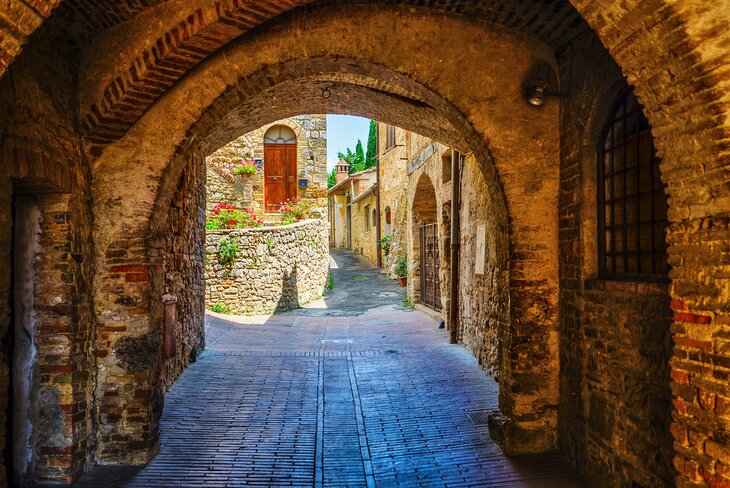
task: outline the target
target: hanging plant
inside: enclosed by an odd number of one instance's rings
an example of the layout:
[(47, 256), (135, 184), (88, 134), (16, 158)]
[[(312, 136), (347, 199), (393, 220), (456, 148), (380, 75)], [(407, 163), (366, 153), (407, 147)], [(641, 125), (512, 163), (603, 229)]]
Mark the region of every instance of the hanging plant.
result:
[(253, 161), (249, 160), (245, 160), (247, 161), (242, 161), (238, 164), (234, 166), (232, 170), (234, 174), (239, 175), (252, 175), (257, 173), (257, 169)]

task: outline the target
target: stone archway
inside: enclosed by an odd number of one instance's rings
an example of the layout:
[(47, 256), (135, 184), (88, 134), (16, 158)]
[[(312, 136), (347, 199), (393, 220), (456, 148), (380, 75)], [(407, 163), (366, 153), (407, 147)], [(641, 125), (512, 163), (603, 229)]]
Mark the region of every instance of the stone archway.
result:
[[(101, 323), (96, 347), (108, 354), (119, 336), (142, 337), (159, 317), (146, 313), (150, 296), (144, 280), (156, 257), (147, 254), (149, 238), (166, 230), (159, 222), (167, 216), (183, 167), (196, 151), (194, 121), (207, 117), (212, 94), (196, 92), (186, 78), (206, 79), (220, 94), (243, 79), (258, 84), (250, 74), (264, 71), (234, 55), (228, 73), (209, 68), (236, 49), (233, 45), (267, 37), (267, 26), (250, 33), (282, 11), (260, 11), (257, 3), (232, 1), (197, 3), (194, 12), (177, 2), (120, 3), (125, 8), (109, 9), (106, 1), (72, 29), (87, 36), (81, 85), (89, 85), (79, 97), (93, 147), (87, 153), (102, 158), (78, 173), (80, 200), (92, 198), (84, 188), (93, 178), (96, 201), (102, 202), (94, 238), (98, 245), (95, 312)], [(728, 299), (722, 259), (730, 197), (725, 186), (727, 159), (727, 51), (728, 13), (723, 2), (704, 4), (652, 0), (630, 3), (573, 0), (577, 13), (567, 3), (523, 2), (524, 12), (507, 3), (451, 2), (448, 10), (505, 26), (507, 18), (515, 19), (512, 27), (549, 44), (552, 27), (579, 23), (578, 12), (587, 20), (636, 89), (654, 129), (671, 200), (669, 242), (678, 351), (672, 376), (680, 385), (696, 385), (701, 398), (724, 398), (727, 393), (702, 375), (725, 372), (703, 354), (720, 353)], [(388, 68), (385, 73), (412, 77), (451, 104), (473, 130), (467, 145), (489, 161), (484, 145), (488, 144), (496, 166), (484, 165), (491, 188), (504, 190), (504, 201), (496, 198), (498, 212), (504, 211), (504, 232), (510, 232), (511, 310), (507, 341), (515, 357), (557, 357), (557, 291), (580, 298), (581, 286), (570, 273), (557, 282), (557, 261), (542, 246), (561, 247), (561, 269), (581, 268), (568, 256), (577, 249), (564, 232), (577, 217), (574, 161), (582, 146), (565, 147), (560, 158), (527, 159), (524, 166), (513, 168), (515, 144), (495, 121), (508, 104), (490, 112), (487, 101), (499, 105), (504, 99), (520, 100), (508, 77), (497, 77), (506, 90), (500, 93), (475, 93), (444, 81), (465, 66), (483, 66), (484, 54), (485, 37), (475, 36), (441, 73), (428, 60), (434, 51), (395, 39), (383, 39), (391, 53), (414, 52), (422, 63), (399, 64), (377, 52), (363, 52), (361, 57)], [(5, 97), (1, 106), (14, 108), (3, 117), (9, 127), (2, 152), (14, 161), (26, 158), (57, 173), (66, 161), (84, 161), (74, 112), (56, 90), (16, 109)], [(555, 428), (558, 399), (531, 388), (543, 383), (551, 393), (558, 390), (554, 363), (537, 361), (503, 380), (511, 393), (504, 396), (502, 411), (532, 429)], [(54, 29), (80, 10), (76, 1), (62, 2), (8, 2), (2, 9), (10, 34), (2, 33), (0, 72), (6, 69), (27, 39), (59, 3), (64, 15), (49, 17)], [(685, 479), (699, 482), (720, 476), (706, 456), (684, 439), (701, 418), (718, 419), (709, 402), (698, 411), (683, 398), (676, 397), (677, 440), (684, 448), (675, 463)], [(139, 426), (148, 422), (150, 388), (131, 389), (123, 394), (141, 398), (123, 413), (118, 436), (129, 438), (103, 452), (106, 457), (138, 448)], [(284, 43), (317, 24), (315, 6), (272, 21)], [(425, 100), (390, 86), (383, 90), (376, 75), (367, 94), (412, 110)], [(545, 188), (544, 202), (560, 201), (560, 210), (535, 221), (527, 217), (530, 197)], [(74, 56), (68, 55), (53, 66), (69, 78), (46, 72), (44, 79), (64, 79), (61, 88), (76, 97)], [(120, 384), (133, 376), (100, 353), (99, 368)], [(565, 301), (561, 313), (563, 341), (569, 341), (581, 323), (572, 321), (572, 306)], [(174, 120), (151, 132), (150, 122), (172, 107), (183, 108), (184, 124)], [(115, 219), (114, 210), (126, 196), (116, 185), (139, 189), (132, 202), (136, 209)], [(549, 49), (535, 46), (540, 53), (580, 56), (580, 46), (559, 41)], [(551, 123), (519, 133), (519, 143), (542, 151), (544, 139), (533, 137)], [(21, 76), (30, 68), (18, 59), (5, 75), (20, 89), (29, 86)], [(347, 15), (329, 11), (346, 29), (329, 29), (346, 40), (358, 39), (348, 29)], [(333, 48), (334, 57), (356, 58), (363, 43), (353, 42), (354, 48)], [(316, 88), (344, 85), (340, 69)], [(551, 169), (561, 159), (560, 188), (553, 184)], [(123, 36), (125, 20), (147, 26)], [(570, 381), (562, 385), (565, 401), (575, 402)], [(299, 54), (274, 61), (286, 71)], [(532, 112), (507, 111), (531, 124)], [(91, 211), (74, 204), (82, 224)], [(144, 442), (145, 446), (155, 443), (153, 421)], [(7, 170), (2, 168), (4, 194), (10, 195)], [(547, 178), (521, 179), (529, 171), (542, 175), (546, 169)], [(573, 95), (563, 106), (568, 110), (581, 102)], [(545, 306), (526, 314), (526, 306), (537, 301)], [(537, 117), (557, 119), (555, 107)], [(0, 242), (7, 258), (7, 232), (3, 231)], [(2, 196), (2, 215), (8, 214), (9, 199)], [(131, 289), (116, 302), (107, 295)], [(435, 33), (431, 46), (440, 46), (444, 38)], [(34, 47), (31, 41), (25, 53), (41, 57)], [(77, 151), (55, 150), (57, 141)], [(547, 17), (519, 15), (542, 10)], [(99, 415), (112, 419), (120, 412), (110, 411)], [(551, 143), (546, 150), (555, 155), (558, 143)], [(310, 53), (327, 51), (314, 43)], [(586, 88), (575, 83), (567, 94)], [(483, 83), (464, 75), (481, 90)], [(684, 356), (706, 358), (688, 363)], [(257, 44), (260, 52), (268, 54), (265, 44)], [(64, 407), (85, 410), (72, 402)], [(313, 97), (301, 106), (315, 106)], [(283, 5), (288, 8), (305, 3), (294, 2)], [(95, 63), (105, 57), (108, 67)], [(148, 22), (158, 14), (162, 22)], [(702, 435), (715, 435), (708, 427)], [(567, 123), (562, 131), (573, 134)]]

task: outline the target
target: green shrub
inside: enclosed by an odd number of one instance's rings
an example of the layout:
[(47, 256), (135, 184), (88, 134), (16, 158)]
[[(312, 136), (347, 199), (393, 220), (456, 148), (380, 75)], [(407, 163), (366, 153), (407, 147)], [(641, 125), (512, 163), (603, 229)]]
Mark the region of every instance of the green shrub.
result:
[(408, 277), (408, 265), (407, 254), (404, 254), (398, 257), (394, 270), (397, 276), (402, 277)]
[(390, 252), (392, 239), (391, 236), (385, 236), (378, 240), (378, 241), (383, 251), (384, 256), (388, 256)]
[(411, 308), (413, 308), (414, 304), (412, 298), (409, 296), (405, 296), (403, 300), (403, 303), (404, 307)]
[(233, 265), (240, 251), (239, 245), (238, 241), (233, 238), (223, 238), (220, 240), (218, 254), (219, 259), (219, 263), (224, 265), (229, 266)]
[(243, 228), (260, 227), (263, 223), (251, 210), (247, 209), (240, 210), (232, 205), (222, 203), (216, 205), (206, 216), (206, 230), (217, 230)]
[(282, 226), (311, 218), (315, 203), (313, 199), (304, 199), (294, 198), (284, 202), (279, 209), (282, 220), (281, 219)]
[(216, 302), (218, 303), (215, 303), (210, 306), (210, 310), (216, 313), (225, 314), (229, 314), (230, 310), (230, 307), (222, 303)]

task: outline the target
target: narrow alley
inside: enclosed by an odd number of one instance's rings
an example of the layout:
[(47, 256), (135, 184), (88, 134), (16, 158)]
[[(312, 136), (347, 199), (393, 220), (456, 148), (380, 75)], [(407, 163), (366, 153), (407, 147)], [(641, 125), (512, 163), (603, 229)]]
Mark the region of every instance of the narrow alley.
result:
[(403, 289), (354, 254), (340, 250), (333, 255), (334, 290), (330, 297), (298, 311), (267, 317), (227, 317), (209, 313), (206, 324), (207, 350), (187, 369), (166, 396), (162, 420), (160, 453), (144, 468), (110, 466), (95, 468), (75, 486), (89, 487), (348, 486), (492, 486), (563, 487), (581, 486), (579, 481), (556, 456), (507, 459), (490, 439), (486, 423), (486, 412), (497, 408), (498, 386), (480, 367), (462, 345), (449, 345), (447, 333), (432, 319), (403, 305)]

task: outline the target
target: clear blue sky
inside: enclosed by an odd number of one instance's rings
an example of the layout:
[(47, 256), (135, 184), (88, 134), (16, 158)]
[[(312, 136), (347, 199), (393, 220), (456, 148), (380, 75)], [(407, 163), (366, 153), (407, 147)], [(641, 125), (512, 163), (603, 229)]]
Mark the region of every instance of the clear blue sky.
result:
[(360, 117), (341, 115), (333, 115), (327, 114), (327, 165), (328, 171), (336, 165), (338, 160), (337, 155), (339, 151), (345, 153), (348, 147), (354, 151), (358, 138), (362, 141), (363, 148), (366, 152), (367, 146), (367, 140), (369, 129), (369, 119)]

